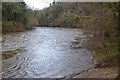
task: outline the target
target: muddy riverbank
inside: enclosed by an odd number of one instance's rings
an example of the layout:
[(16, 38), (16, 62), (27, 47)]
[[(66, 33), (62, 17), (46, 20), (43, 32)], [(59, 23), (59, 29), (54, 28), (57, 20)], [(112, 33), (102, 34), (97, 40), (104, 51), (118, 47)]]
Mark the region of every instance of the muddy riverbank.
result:
[(114, 67), (107, 67), (105, 68), (97, 68), (91, 69), (80, 74), (73, 77), (74, 78), (113, 78), (113, 80), (116, 78), (117, 78), (118, 74), (118, 68)]

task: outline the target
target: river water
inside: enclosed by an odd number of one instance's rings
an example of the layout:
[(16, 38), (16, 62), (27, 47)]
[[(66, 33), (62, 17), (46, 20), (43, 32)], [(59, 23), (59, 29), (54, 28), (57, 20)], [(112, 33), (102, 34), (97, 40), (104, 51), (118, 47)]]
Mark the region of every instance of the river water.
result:
[[(3, 78), (60, 78), (69, 77), (82, 72), (89, 69), (93, 67), (92, 58), (92, 57), (91, 53), (85, 48), (81, 46), (84, 46), (82, 43), (84, 43), (86, 40), (86, 35), (83, 34), (83, 30), (79, 29), (58, 28), (41, 27), (40, 28), (36, 28), (35, 30), (23, 32), (11, 33), (7, 34), (3, 34), (3, 40), (2, 49), (3, 51), (14, 50), (19, 49), (18, 54), (17, 54), (9, 59), (3, 60), (2, 70)], [(78, 44), (80, 45), (81, 47), (78, 47)], [(78, 48), (72, 48), (77, 46)], [(77, 41), (79, 42), (74, 42)]]

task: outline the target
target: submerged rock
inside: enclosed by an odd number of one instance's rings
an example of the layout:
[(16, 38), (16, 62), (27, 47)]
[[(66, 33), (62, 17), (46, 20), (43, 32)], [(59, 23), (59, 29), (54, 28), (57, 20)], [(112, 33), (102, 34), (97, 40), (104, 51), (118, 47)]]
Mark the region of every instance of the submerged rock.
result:
[(78, 44), (81, 43), (77, 40), (75, 40), (70, 43), (74, 44)]
[(15, 50), (3, 51), (2, 52), (2, 58), (3, 60), (8, 59), (14, 56), (19, 53), (20, 49), (17, 49)]

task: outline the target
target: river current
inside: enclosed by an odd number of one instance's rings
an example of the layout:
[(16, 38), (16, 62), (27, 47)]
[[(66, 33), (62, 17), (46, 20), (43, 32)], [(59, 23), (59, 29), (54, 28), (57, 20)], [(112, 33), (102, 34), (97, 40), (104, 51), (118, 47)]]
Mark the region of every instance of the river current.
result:
[[(2, 77), (5, 78), (60, 78), (69, 77), (82, 72), (89, 69), (93, 67), (92, 58), (90, 51), (83, 47), (85, 45), (81, 44), (85, 41), (86, 41), (86, 36), (81, 29), (76, 29), (60, 28), (40, 27), (34, 30), (30, 31), (13, 33), (5, 34), (3, 34), (3, 38), (2, 36), (4, 42), (2, 44), (2, 51), (7, 51), (19, 49), (18, 53), (14, 56), (9, 59), (3, 60), (2, 63)], [(79, 48), (74, 48), (77, 47), (80, 46)], [(77, 41), (79, 42), (74, 42)]]

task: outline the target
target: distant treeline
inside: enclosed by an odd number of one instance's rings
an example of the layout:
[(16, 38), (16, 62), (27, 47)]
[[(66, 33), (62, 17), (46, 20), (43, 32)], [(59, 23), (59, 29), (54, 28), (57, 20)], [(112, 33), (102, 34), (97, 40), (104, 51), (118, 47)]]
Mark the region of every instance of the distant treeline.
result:
[(37, 20), (35, 16), (35, 11), (32, 10), (28, 8), (24, 2), (3, 2), (2, 5), (2, 31), (3, 33), (6, 32), (22, 31), (32, 29), (32, 27), (33, 27), (38, 24)]
[[(116, 22), (117, 19), (117, 7), (117, 3), (103, 3), (105, 2), (97, 3), (86, 3), (74, 2), (75, 3), (70, 2), (72, 3), (68, 2), (70, 3), (64, 2), (66, 3), (62, 2), (61, 3), (59, 2), (55, 2), (57, 3), (50, 4), (50, 6), (49, 7), (42, 10), (38, 11), (38, 16), (37, 14), (39, 23), (40, 26), (48, 26), (65, 27), (80, 27), (78, 28), (90, 26), (96, 25), (95, 26), (97, 25), (102, 26), (101, 24), (104, 23), (112, 23), (110, 22), (114, 23), (114, 21)], [(110, 20), (112, 19), (116, 19), (116, 20), (113, 21), (109, 21), (110, 18)], [(94, 23), (97, 21), (98, 21), (97, 24)], [(111, 25), (109, 24), (105, 25), (107, 26)], [(107, 21), (104, 19), (108, 19)]]

